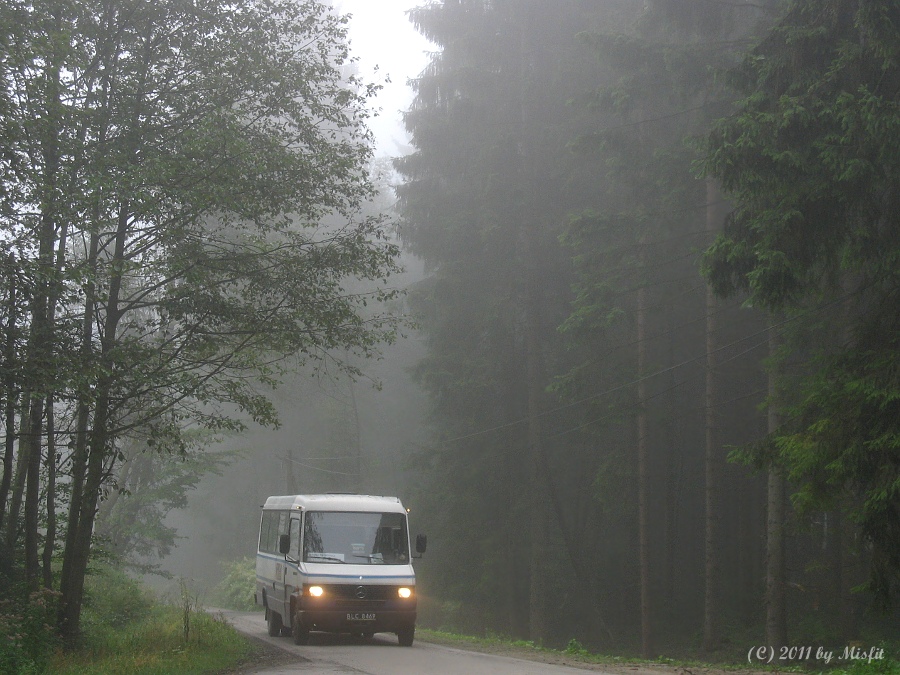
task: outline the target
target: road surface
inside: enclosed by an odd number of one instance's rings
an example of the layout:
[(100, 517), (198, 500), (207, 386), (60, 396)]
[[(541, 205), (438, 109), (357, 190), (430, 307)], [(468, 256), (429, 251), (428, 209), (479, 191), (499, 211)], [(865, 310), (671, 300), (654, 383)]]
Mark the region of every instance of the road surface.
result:
[(354, 639), (349, 636), (312, 633), (309, 646), (296, 646), (290, 637), (272, 638), (267, 635), (266, 625), (262, 613), (249, 613), (213, 610), (222, 615), (240, 632), (267, 642), (296, 655), (296, 662), (269, 668), (257, 669), (250, 668), (243, 672), (259, 675), (329, 674), (392, 675), (422, 674), (435, 675), (585, 675), (585, 669), (468, 651), (417, 641), (409, 648), (398, 647), (396, 635), (380, 633), (370, 640)]

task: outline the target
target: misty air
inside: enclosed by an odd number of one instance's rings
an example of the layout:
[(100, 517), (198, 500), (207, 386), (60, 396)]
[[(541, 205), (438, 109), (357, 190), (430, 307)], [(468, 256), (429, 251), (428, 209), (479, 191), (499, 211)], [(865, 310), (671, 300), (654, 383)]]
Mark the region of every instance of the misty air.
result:
[(0, 5), (0, 457), (0, 672), (14, 675), (388, 673), (676, 675), (685, 669), (900, 674), (900, 4), (889, 0), (202, 0), (4, 0)]

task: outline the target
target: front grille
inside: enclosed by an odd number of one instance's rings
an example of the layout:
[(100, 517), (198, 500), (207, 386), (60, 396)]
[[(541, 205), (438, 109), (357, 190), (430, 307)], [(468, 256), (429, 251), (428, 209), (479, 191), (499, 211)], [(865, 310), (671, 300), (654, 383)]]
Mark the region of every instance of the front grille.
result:
[(366, 602), (378, 602), (397, 598), (397, 586), (387, 585), (358, 585), (349, 584), (345, 585), (329, 585), (324, 587), (327, 597), (341, 601), (351, 600), (355, 602), (363, 601)]

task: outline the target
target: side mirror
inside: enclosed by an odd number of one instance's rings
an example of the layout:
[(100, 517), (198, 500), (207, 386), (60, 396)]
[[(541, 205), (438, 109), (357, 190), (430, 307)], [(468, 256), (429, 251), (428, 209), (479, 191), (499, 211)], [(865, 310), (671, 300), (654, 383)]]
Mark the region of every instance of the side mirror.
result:
[(426, 551), (427, 543), (427, 536), (423, 534), (418, 534), (416, 538), (416, 553), (422, 554)]
[(290, 536), (287, 534), (281, 534), (279, 537), (279, 550), (280, 554), (285, 555), (289, 554), (290, 548)]

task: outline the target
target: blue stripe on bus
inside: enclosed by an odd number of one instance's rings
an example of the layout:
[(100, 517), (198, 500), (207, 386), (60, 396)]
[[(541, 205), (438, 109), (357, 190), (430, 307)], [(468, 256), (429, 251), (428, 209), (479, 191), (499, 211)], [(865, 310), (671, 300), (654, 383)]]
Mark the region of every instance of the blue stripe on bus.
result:
[[(308, 577), (312, 576), (330, 578), (357, 579), (361, 577), (365, 580), (394, 579), (403, 579), (414, 580), (416, 575), (388, 575), (332, 574), (327, 574), (312, 572), (304, 572), (296, 568), (301, 575)], [(266, 558), (280, 562), (295, 568), (297, 564), (286, 561), (284, 556), (270, 555), (258, 552), (257, 557)]]

